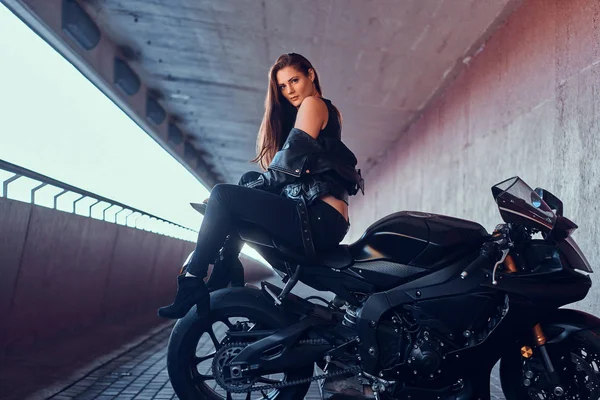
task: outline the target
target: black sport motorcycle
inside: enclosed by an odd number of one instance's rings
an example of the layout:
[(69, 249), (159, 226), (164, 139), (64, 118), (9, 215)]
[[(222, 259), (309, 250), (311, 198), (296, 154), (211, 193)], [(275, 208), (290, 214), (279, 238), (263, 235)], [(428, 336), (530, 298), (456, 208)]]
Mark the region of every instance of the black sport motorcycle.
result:
[[(210, 317), (201, 320), (193, 309), (173, 327), (168, 349), (168, 372), (175, 391), (181, 399), (303, 399), (313, 381), (319, 381), (322, 398), (419, 399), (490, 399), (490, 371), (500, 359), (500, 380), (506, 400), (537, 399), (600, 399), (600, 320), (589, 314), (559, 307), (585, 298), (591, 286), (591, 267), (570, 234), (578, 227), (563, 215), (562, 201), (544, 189), (533, 190), (517, 176), (491, 187), (493, 195), (505, 224), (499, 224), (491, 235), (478, 223), (440, 215), (405, 211), (386, 216), (370, 226), (359, 240), (350, 245), (341, 245), (308, 261), (302, 249), (290, 249), (255, 226), (241, 226), (239, 231), (283, 277), (284, 288), (263, 281), (260, 287), (232, 287), (212, 292)], [(300, 281), (320, 291), (334, 292), (335, 296), (331, 301), (318, 297), (302, 298), (289, 292)]]

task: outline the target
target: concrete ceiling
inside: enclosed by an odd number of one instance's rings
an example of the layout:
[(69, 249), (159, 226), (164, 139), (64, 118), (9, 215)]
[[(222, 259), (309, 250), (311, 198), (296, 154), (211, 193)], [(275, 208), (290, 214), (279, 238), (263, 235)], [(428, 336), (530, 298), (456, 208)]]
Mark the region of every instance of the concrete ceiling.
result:
[(170, 0), (87, 0), (80, 2), (105, 35), (118, 45), (127, 49), (130, 63), (147, 87), (160, 93), (160, 103), (172, 115), (219, 181), (235, 182), (242, 173), (256, 167), (248, 162), (255, 154), (256, 135), (262, 116), (269, 67), (280, 54), (293, 51), (304, 55), (313, 62), (320, 76), (325, 96), (338, 106), (343, 116), (343, 140), (357, 154), (360, 168), (367, 169), (399, 137), (428, 104), (463, 69), (465, 57), (474, 54), (483, 42), (519, 4), (519, 0)]

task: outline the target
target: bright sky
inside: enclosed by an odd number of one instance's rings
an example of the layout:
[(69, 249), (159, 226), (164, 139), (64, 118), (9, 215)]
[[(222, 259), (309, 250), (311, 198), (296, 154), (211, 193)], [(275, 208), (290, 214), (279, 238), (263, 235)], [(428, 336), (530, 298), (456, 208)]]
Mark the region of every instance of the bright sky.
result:
[[(67, 61), (8, 10), (4, 5), (0, 4), (0, 107), (1, 113), (0, 138), (0, 159), (10, 162), (191, 228), (198, 229), (202, 217), (190, 207), (188, 203), (201, 201), (208, 197), (208, 190)], [(9, 186), (9, 197), (27, 201), (30, 192), (23, 182)], [(0, 172), (0, 181), (11, 175)]]
[(4, 5), (0, 5), (0, 108), (2, 115), (0, 133), (0, 158), (67, 183), (140, 209), (196, 230), (202, 218), (187, 204), (192, 201), (202, 201), (209, 193), (196, 179), (68, 62), (7, 9)]

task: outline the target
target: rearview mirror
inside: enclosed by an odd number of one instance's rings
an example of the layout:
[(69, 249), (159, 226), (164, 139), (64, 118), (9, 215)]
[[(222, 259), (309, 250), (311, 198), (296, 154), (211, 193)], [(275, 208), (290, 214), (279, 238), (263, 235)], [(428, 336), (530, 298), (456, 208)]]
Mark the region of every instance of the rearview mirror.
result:
[(538, 195), (551, 209), (555, 211), (557, 215), (562, 216), (563, 214), (563, 202), (550, 192), (542, 188), (536, 188), (535, 191)]

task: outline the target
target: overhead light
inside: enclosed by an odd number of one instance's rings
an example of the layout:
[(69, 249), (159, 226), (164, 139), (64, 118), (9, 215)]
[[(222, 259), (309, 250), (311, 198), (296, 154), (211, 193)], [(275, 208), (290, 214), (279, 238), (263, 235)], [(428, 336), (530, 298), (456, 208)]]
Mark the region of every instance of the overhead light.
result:
[(171, 98), (186, 100), (189, 100), (190, 98), (190, 96), (188, 95), (177, 93), (173, 93), (175, 94), (171, 94)]
[(115, 56), (114, 63), (114, 83), (125, 93), (129, 95), (137, 93), (141, 85), (141, 81), (137, 75), (125, 61)]
[(74, 0), (62, 0), (62, 13), (61, 28), (66, 34), (85, 50), (91, 50), (96, 47), (100, 40), (101, 34), (100, 30), (96, 24), (80, 5)]

